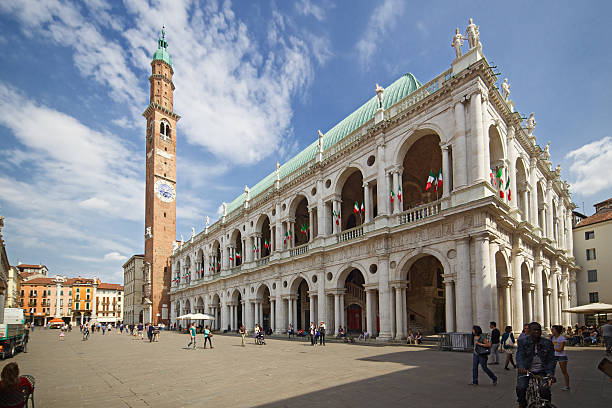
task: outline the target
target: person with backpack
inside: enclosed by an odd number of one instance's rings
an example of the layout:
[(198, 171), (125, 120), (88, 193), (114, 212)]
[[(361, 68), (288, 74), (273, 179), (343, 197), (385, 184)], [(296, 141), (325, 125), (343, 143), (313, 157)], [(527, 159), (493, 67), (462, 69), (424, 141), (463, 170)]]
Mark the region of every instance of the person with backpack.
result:
[(326, 326), (324, 322), (322, 321), (321, 320), (319, 327), (319, 345), (321, 345), (325, 346), (325, 338)]
[(473, 328), (472, 333), (474, 337), (474, 343), (473, 362), (472, 371), (473, 377), (472, 382), (468, 385), (478, 385), (478, 366), (480, 365), (485, 373), (490, 377), (493, 382), (493, 385), (497, 385), (498, 378), (495, 375), (487, 366), (487, 362), (490, 352), (491, 344), (488, 339), (486, 334), (482, 332), (481, 326), (475, 325)]
[(516, 346), (515, 344), (516, 342), (512, 332), (512, 326), (506, 326), (505, 331), (501, 338), (501, 342), (503, 350), (506, 355), (505, 365), (504, 369), (509, 371), (508, 365), (511, 364), (515, 368), (517, 367), (514, 361), (513, 356)]

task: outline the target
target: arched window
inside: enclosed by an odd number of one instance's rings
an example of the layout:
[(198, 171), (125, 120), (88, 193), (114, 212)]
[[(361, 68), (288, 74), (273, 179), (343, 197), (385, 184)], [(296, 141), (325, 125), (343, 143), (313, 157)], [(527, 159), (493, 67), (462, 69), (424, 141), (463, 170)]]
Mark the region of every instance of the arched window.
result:
[(163, 138), (171, 138), (171, 128), (169, 123), (164, 119), (162, 119), (160, 123), (160, 136)]

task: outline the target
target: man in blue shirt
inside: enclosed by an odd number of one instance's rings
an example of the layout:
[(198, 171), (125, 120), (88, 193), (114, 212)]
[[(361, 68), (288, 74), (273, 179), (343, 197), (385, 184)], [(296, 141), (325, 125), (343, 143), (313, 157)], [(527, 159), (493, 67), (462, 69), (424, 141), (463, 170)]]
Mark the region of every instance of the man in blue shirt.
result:
[(518, 369), (518, 374), (516, 390), (517, 398), (520, 407), (527, 407), (526, 392), (529, 383), (529, 379), (526, 375), (528, 371), (534, 374), (542, 376), (549, 376), (551, 380), (548, 384), (540, 386), (540, 396), (544, 399), (551, 401), (551, 393), (550, 386), (554, 379), (555, 364), (554, 355), (554, 347), (552, 343), (549, 339), (541, 337), (542, 328), (540, 324), (536, 322), (529, 323), (529, 335), (519, 339), (516, 357), (516, 362)]

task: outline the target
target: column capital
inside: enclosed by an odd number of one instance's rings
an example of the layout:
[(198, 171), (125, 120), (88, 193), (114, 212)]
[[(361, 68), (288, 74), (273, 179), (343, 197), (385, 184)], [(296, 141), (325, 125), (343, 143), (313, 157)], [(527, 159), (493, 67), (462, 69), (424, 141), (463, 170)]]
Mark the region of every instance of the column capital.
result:
[(316, 290), (310, 290), (306, 293), (308, 293), (309, 297), (313, 297), (318, 295), (318, 291)]
[(366, 291), (373, 291), (378, 290), (378, 283), (372, 283), (370, 284), (365, 284), (364, 287)]
[(331, 289), (326, 289), (325, 292), (326, 295), (341, 295), (346, 293), (347, 292), (346, 288), (329, 288)]

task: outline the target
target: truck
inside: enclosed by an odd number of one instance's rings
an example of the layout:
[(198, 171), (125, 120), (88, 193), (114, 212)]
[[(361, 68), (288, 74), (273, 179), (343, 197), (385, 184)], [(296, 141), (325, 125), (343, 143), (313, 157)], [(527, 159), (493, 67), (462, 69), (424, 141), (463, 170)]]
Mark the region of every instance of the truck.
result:
[(24, 351), (27, 343), (27, 339), (23, 309), (19, 308), (4, 308), (4, 321), (0, 325), (0, 355), (2, 359), (9, 358), (15, 355), (18, 350)]

